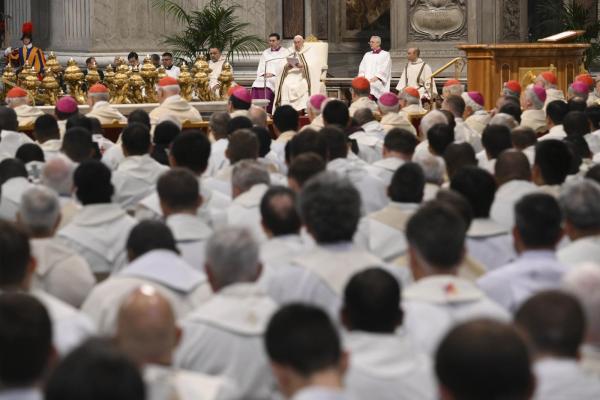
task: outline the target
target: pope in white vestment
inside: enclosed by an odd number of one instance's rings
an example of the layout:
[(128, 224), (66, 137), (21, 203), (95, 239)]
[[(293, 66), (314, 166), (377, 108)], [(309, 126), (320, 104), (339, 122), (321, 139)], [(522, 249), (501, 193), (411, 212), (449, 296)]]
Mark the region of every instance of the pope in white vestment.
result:
[(431, 97), (432, 94), (437, 94), (437, 89), (435, 83), (432, 85), (431, 78), (432, 72), (431, 67), (420, 58), (420, 50), (417, 48), (409, 48), (407, 52), (408, 61), (404, 68), (400, 79), (396, 89), (400, 92), (406, 87), (412, 87), (418, 90), (421, 97)]
[(370, 40), (371, 51), (366, 53), (365, 54), (359, 66), (358, 76), (365, 77), (370, 83), (371, 95), (378, 99), (383, 93), (390, 91), (390, 89), (392, 62), (389, 52), (381, 49), (381, 38), (377, 36), (373, 36)]
[(313, 94), (319, 93), (320, 89), (320, 66), (317, 60), (319, 54), (308, 44), (306, 44), (301, 36), (294, 37), (294, 46), (288, 50), (289, 55), (278, 82), (275, 92), (274, 108), (283, 105), (290, 105), (298, 111), (306, 109), (309, 98)]

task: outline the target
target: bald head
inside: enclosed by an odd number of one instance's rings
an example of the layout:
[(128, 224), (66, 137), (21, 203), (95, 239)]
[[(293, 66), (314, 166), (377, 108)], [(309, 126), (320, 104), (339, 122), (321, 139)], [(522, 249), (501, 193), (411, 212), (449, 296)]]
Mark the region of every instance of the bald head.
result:
[(42, 184), (56, 191), (61, 196), (68, 196), (71, 194), (73, 187), (73, 173), (76, 165), (69, 159), (61, 156), (62, 157), (56, 157), (47, 161), (42, 170)]
[(133, 292), (124, 300), (118, 313), (116, 340), (118, 347), (134, 361), (139, 365), (151, 363), (165, 365), (171, 364), (172, 354), (180, 339), (180, 330), (176, 325), (174, 312), (169, 301), (152, 286), (144, 285)]
[(517, 150), (510, 149), (502, 152), (497, 159), (495, 166), (495, 176), (498, 186), (512, 180), (520, 180), (531, 181), (531, 170), (529, 162), (525, 154)]
[(256, 106), (255, 107), (254, 105), (250, 107), (249, 112), (249, 117), (252, 122), (252, 125), (266, 128), (267, 126), (267, 114), (264, 108)]

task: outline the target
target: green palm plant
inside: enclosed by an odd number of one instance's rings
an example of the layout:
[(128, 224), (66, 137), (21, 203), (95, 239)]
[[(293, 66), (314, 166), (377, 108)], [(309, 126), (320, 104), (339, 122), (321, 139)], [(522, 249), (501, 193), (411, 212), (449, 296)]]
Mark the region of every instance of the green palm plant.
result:
[(537, 11), (540, 18), (539, 23), (539, 30), (545, 36), (569, 30), (582, 30), (586, 32), (574, 41), (582, 43), (588, 43), (592, 46), (585, 52), (584, 65), (587, 70), (590, 65), (597, 62), (600, 56), (600, 43), (598, 42), (600, 31), (600, 21), (591, 17), (588, 7), (576, 0), (567, 2), (560, 0), (554, 1), (545, 1), (538, 3)]
[(173, 0), (152, 0), (152, 6), (161, 10), (172, 16), (180, 23), (184, 25), (184, 29), (179, 33), (165, 36), (163, 40), (164, 44), (171, 48), (175, 58), (190, 64), (194, 62), (198, 55), (207, 55), (209, 48), (217, 47), (225, 51), (228, 61), (232, 62), (234, 56), (239, 57), (246, 57), (253, 53), (262, 51), (265, 45), (264, 40), (255, 35), (249, 35), (245, 33), (250, 24), (240, 21), (234, 12), (241, 7), (236, 4), (225, 7), (222, 0), (211, 0), (203, 9), (187, 11)]

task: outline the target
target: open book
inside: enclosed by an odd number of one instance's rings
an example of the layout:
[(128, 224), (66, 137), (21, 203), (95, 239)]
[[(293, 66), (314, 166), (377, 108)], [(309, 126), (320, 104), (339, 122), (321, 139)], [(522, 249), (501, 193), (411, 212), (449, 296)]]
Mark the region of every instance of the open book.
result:
[(565, 42), (570, 41), (581, 35), (586, 32), (582, 30), (569, 30), (571, 31), (566, 31), (544, 38), (538, 40), (538, 42), (543, 42), (554, 43)]

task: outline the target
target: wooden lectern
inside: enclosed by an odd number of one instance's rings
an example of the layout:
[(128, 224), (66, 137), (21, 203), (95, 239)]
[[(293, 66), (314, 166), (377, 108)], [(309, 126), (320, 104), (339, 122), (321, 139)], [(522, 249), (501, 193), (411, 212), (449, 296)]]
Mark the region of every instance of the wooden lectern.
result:
[(558, 80), (558, 88), (566, 92), (569, 85), (580, 72), (583, 67), (583, 54), (590, 44), (539, 43), (505, 44), (483, 44), (461, 45), (456, 47), (466, 52), (467, 60), (467, 86), (469, 91), (480, 91), (484, 97), (486, 110), (493, 109), (495, 101), (501, 93), (503, 83), (509, 80), (518, 80), (523, 87), (532, 82), (539, 73), (548, 70), (554, 70)]

